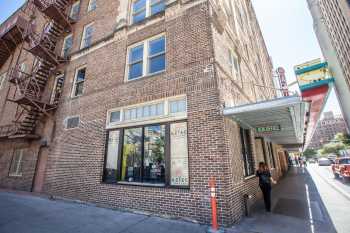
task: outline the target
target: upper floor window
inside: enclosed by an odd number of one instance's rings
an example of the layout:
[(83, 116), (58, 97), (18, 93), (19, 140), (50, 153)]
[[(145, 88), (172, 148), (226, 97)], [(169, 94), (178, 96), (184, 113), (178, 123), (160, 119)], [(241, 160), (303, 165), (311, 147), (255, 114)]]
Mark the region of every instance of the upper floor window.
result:
[(79, 68), (76, 72), (73, 88), (72, 92), (72, 96), (74, 97), (81, 96), (83, 94), (84, 86), (86, 71), (86, 67), (82, 67), (84, 68)]
[(79, 127), (80, 121), (80, 117), (78, 116), (73, 116), (75, 117), (70, 117), (66, 118), (65, 123), (65, 128), (68, 129), (73, 129)]
[(64, 40), (62, 50), (62, 57), (67, 58), (69, 54), (73, 44), (73, 38), (72, 34), (69, 35), (64, 38)]
[(90, 0), (89, 3), (88, 8), (88, 12), (93, 11), (97, 8), (97, 0)]
[(78, 1), (74, 3), (71, 8), (70, 14), (70, 18), (72, 18), (74, 20), (78, 20), (80, 9), (80, 1)]
[(4, 73), (0, 75), (0, 90), (3, 86), (6, 78), (7, 73)]
[(142, 21), (146, 18), (150, 16), (154, 15), (165, 10), (165, 0), (134, 0), (132, 3), (132, 21), (133, 23), (137, 23)]
[(80, 49), (81, 47), (81, 49), (86, 48), (91, 46), (92, 42), (92, 37), (94, 29), (93, 27), (93, 23), (91, 23), (87, 25), (84, 27), (81, 43)]
[(240, 66), (239, 61), (237, 55), (233, 51), (229, 50), (229, 63), (231, 71), (231, 73), (234, 77), (235, 78), (240, 78)]
[(161, 72), (165, 70), (166, 61), (165, 54), (166, 51), (165, 36), (160, 36), (160, 37), (149, 39), (140, 43), (130, 48), (128, 52), (128, 75), (127, 80), (132, 80), (144, 77), (145, 76)]

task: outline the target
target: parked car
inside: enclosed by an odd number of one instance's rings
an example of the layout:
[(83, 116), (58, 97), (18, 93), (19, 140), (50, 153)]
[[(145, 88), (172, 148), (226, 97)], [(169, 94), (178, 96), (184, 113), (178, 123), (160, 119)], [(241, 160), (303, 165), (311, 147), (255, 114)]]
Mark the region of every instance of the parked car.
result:
[(307, 161), (311, 164), (312, 163), (316, 163), (316, 160), (312, 158)]
[(337, 158), (332, 166), (332, 170), (335, 178), (342, 178), (344, 182), (348, 182), (350, 179), (350, 157), (344, 157), (340, 158)]
[(333, 163), (327, 158), (321, 158), (319, 159), (318, 160), (318, 165), (321, 166), (329, 166)]

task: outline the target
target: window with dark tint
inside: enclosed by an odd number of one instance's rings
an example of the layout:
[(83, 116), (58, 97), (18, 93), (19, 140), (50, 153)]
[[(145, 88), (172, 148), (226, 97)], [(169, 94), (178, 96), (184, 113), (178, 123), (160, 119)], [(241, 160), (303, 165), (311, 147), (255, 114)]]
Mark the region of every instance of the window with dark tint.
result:
[(71, 118), (67, 118), (66, 123), (66, 128), (68, 129), (77, 128), (79, 126), (80, 118), (78, 117), (69, 117)]
[(110, 183), (122, 182), (123, 184), (128, 183), (140, 183), (158, 185), (167, 185), (188, 187), (189, 183), (187, 137), (187, 122), (178, 122), (176, 123), (167, 123), (141, 126), (133, 128), (118, 129), (109, 131), (107, 138), (106, 157), (104, 175), (104, 181)]
[(240, 128), (240, 134), (242, 149), (242, 154), (244, 165), (244, 174), (245, 176), (249, 176), (254, 174), (254, 160), (252, 152), (251, 144), (250, 131), (246, 129)]
[(73, 96), (79, 96), (83, 94), (84, 84), (85, 80), (86, 68), (82, 68), (77, 71), (75, 83), (74, 89)]
[(165, 0), (134, 0), (132, 6), (132, 23), (136, 23), (140, 22), (144, 20), (148, 17), (159, 13), (164, 11), (165, 9)]
[(350, 164), (350, 159), (340, 159), (339, 162), (339, 164)]

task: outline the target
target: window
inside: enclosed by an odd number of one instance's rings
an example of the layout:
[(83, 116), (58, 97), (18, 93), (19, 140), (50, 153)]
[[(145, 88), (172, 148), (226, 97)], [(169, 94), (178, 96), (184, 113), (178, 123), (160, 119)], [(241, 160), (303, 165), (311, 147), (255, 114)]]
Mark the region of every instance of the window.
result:
[(97, 8), (97, 0), (90, 0), (89, 3), (88, 8), (88, 12), (93, 11)]
[(79, 68), (76, 72), (73, 88), (72, 93), (72, 97), (82, 96), (81, 95), (83, 94), (86, 71), (86, 69), (85, 67), (83, 68)]
[(6, 78), (7, 73), (4, 73), (0, 75), (0, 90), (3, 86)]
[(130, 48), (128, 54), (128, 80), (132, 80), (144, 77), (145, 76), (161, 72), (165, 70), (166, 61), (165, 60), (165, 35), (157, 38), (144, 41), (142, 43)]
[(80, 5), (80, 1), (78, 1), (72, 5), (70, 13), (70, 18), (76, 21), (77, 21), (79, 17)]
[(273, 146), (272, 143), (269, 143), (267, 144), (268, 146), (270, 161), (270, 164), (271, 168), (275, 168), (276, 166), (274, 158)]
[(144, 20), (148, 17), (164, 11), (165, 9), (165, 0), (134, 0), (132, 4), (132, 23), (136, 23), (140, 22)]
[(235, 53), (230, 50), (229, 51), (229, 64), (231, 71), (231, 73), (235, 79), (239, 79), (240, 77), (240, 66), (237, 55), (235, 54), (237, 53)]
[(69, 35), (64, 38), (64, 40), (62, 50), (62, 57), (67, 58), (69, 54), (73, 44), (73, 38), (72, 34)]
[(131, 128), (118, 129), (109, 131), (108, 136), (104, 175), (104, 181), (108, 183), (134, 183), (167, 186), (180, 186), (185, 187), (189, 185), (187, 137), (187, 122), (178, 122), (176, 123), (167, 123), (139, 126)]
[(91, 23), (87, 25), (84, 27), (81, 43), (80, 49), (81, 47), (81, 49), (86, 48), (91, 46), (92, 42), (92, 37), (94, 29), (93, 28), (93, 23)]
[(58, 104), (59, 98), (61, 97), (63, 84), (64, 84), (64, 79), (65, 79), (64, 75), (60, 75), (55, 78), (54, 88), (53, 86), (51, 97), (50, 100), (51, 105), (52, 104)]
[(242, 154), (244, 165), (244, 174), (246, 177), (254, 174), (254, 160), (252, 152), (252, 148), (250, 134), (250, 130), (246, 129), (240, 128), (240, 134), (242, 149)]
[(135, 122), (139, 122), (152, 121), (161, 119), (165, 121), (174, 120), (179, 120), (187, 118), (187, 101), (185, 96), (179, 96), (177, 97), (171, 97), (166, 99), (154, 101), (146, 103), (139, 104), (135, 106), (128, 106), (108, 111), (107, 118), (107, 127), (111, 127), (123, 124), (129, 124)]
[(78, 117), (70, 117), (66, 119), (65, 123), (66, 129), (71, 129), (76, 128), (78, 127), (80, 122), (80, 118)]
[(9, 175), (10, 176), (22, 176), (22, 163), (23, 153), (23, 149), (15, 149), (13, 153), (13, 156), (10, 168)]

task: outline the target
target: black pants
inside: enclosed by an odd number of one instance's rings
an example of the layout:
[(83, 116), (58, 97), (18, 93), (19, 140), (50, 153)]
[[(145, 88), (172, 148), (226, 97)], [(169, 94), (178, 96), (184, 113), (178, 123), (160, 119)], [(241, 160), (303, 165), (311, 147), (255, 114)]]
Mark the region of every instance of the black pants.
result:
[(262, 184), (264, 185), (260, 185), (261, 191), (262, 191), (264, 200), (265, 206), (266, 211), (270, 212), (271, 210), (271, 185), (269, 184)]

